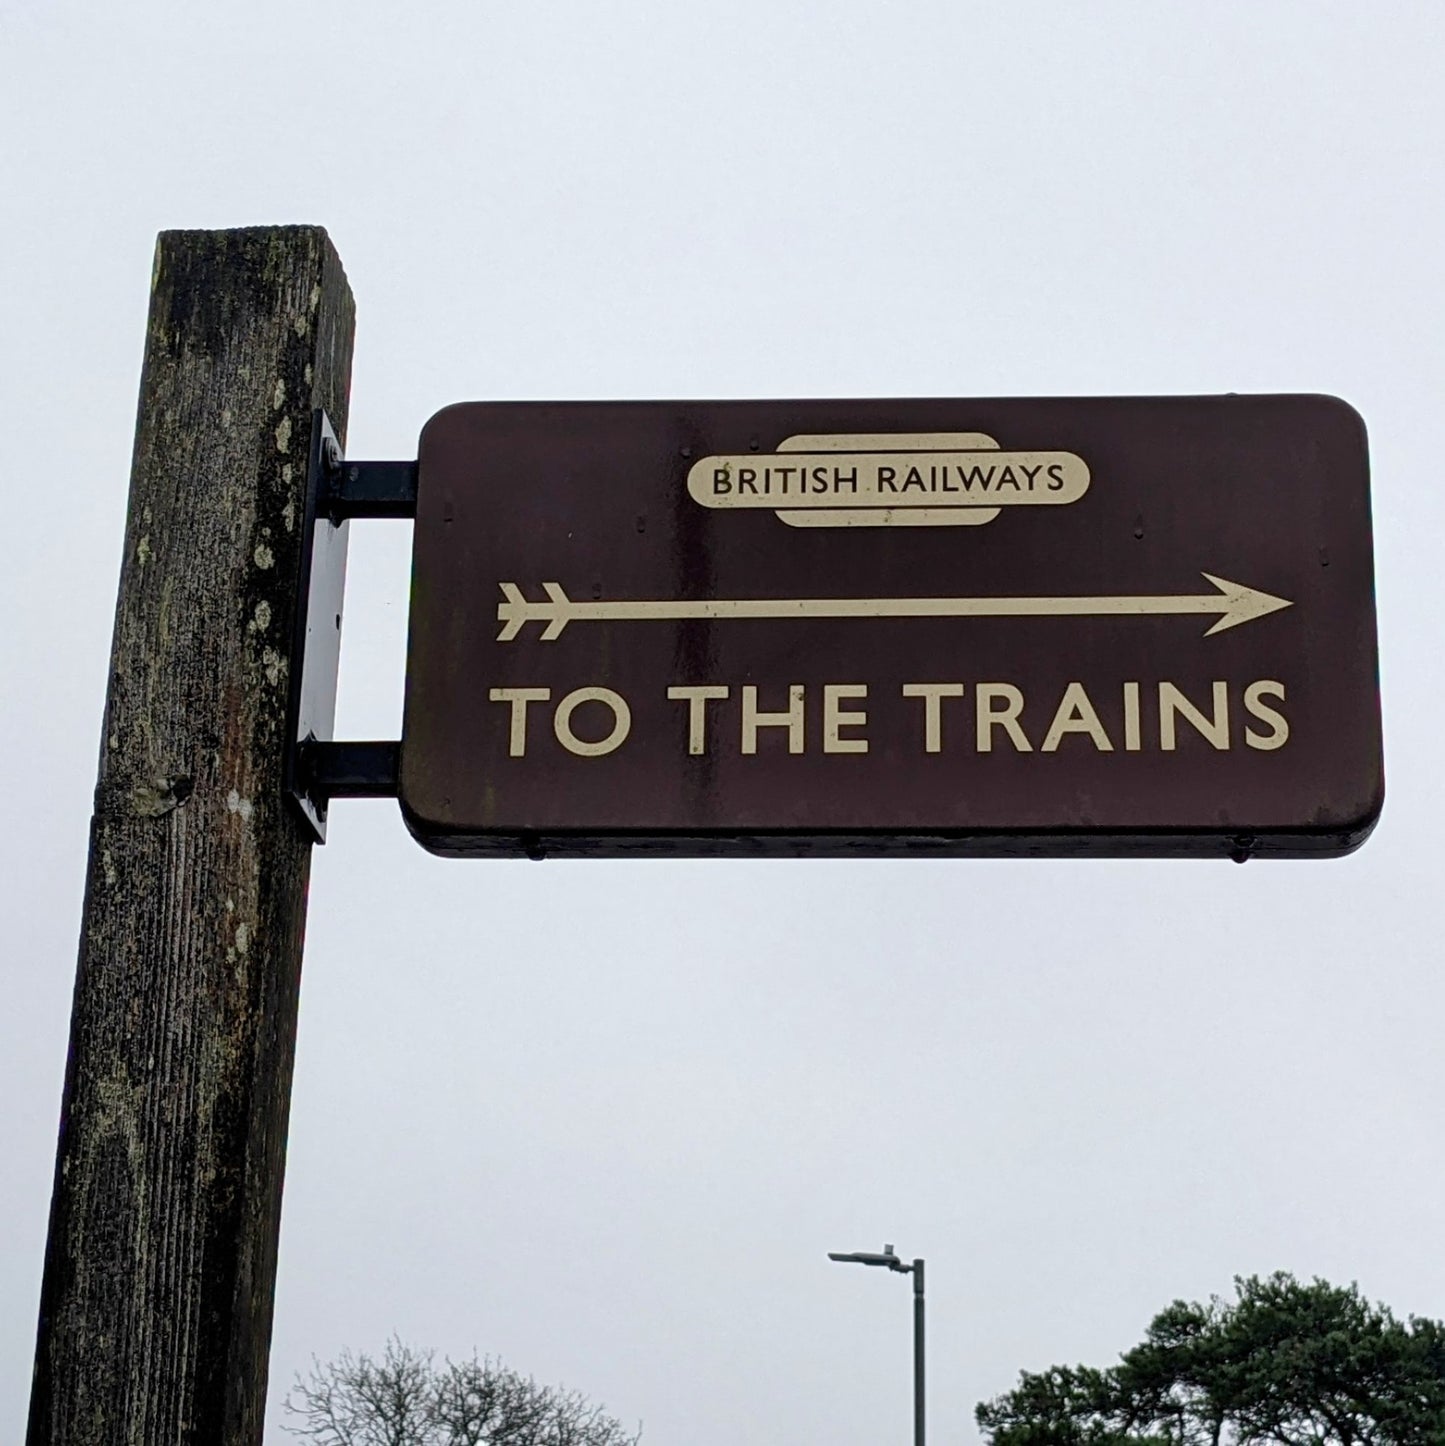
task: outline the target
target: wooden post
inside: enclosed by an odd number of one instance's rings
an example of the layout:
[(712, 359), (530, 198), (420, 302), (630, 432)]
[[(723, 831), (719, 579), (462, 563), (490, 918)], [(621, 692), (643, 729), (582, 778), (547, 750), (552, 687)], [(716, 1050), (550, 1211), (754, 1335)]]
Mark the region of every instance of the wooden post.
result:
[(308, 836), (282, 800), (281, 776), (307, 453), (313, 407), (323, 406), (344, 437), (354, 323), (353, 299), (336, 253), (319, 227), (162, 233), (157, 247), (98, 780), (29, 1419), (28, 1445), (255, 1446), (261, 1442), (309, 864)]

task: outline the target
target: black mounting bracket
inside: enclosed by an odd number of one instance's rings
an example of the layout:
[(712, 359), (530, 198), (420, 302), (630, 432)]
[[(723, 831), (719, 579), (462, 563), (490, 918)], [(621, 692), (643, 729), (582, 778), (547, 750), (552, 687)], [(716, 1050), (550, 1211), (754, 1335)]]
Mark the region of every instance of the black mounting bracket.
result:
[(307, 471), (298, 593), (300, 601), (290, 655), (287, 747), (283, 767), (283, 790), (300, 811), (316, 842), (324, 844), (328, 801), (337, 796), (384, 797), (397, 795), (400, 745), (396, 742), (338, 742), (333, 739), (350, 518), (415, 518), (418, 464), (411, 462), (346, 461), (328, 416), (320, 409), (314, 412)]

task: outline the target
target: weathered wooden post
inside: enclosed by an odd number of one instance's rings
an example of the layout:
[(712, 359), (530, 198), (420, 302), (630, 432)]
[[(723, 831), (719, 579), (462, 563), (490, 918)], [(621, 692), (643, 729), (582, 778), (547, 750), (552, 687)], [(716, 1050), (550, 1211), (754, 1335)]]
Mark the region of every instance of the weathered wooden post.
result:
[(262, 1434), (311, 835), (283, 802), (282, 771), (312, 409), (323, 407), (344, 436), (354, 324), (353, 300), (335, 249), (319, 227), (163, 233), (157, 248), (97, 790), (29, 1422), (29, 1444), (255, 1446)]

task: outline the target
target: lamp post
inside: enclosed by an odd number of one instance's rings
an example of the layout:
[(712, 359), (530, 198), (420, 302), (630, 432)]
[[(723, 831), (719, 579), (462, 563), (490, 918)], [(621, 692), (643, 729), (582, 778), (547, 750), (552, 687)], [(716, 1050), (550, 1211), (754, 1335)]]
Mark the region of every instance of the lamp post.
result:
[(914, 1446), (925, 1446), (924, 1383), (924, 1260), (916, 1257), (911, 1263), (905, 1263), (895, 1254), (892, 1244), (885, 1244), (883, 1252), (828, 1253), (830, 1260), (885, 1267), (898, 1273), (913, 1274), (914, 1322)]

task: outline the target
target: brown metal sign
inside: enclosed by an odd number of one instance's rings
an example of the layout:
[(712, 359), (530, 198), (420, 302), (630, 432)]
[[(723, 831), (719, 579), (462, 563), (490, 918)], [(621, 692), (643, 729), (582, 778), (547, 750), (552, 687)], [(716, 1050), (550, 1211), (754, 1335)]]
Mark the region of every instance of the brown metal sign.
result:
[(1355, 411), (1322, 395), (1197, 398), (461, 404), (437, 414), (422, 435), (400, 788), (406, 822), (424, 845), (441, 853), (1339, 855), (1363, 842), (1378, 815), (1383, 794), (1366, 437)]

